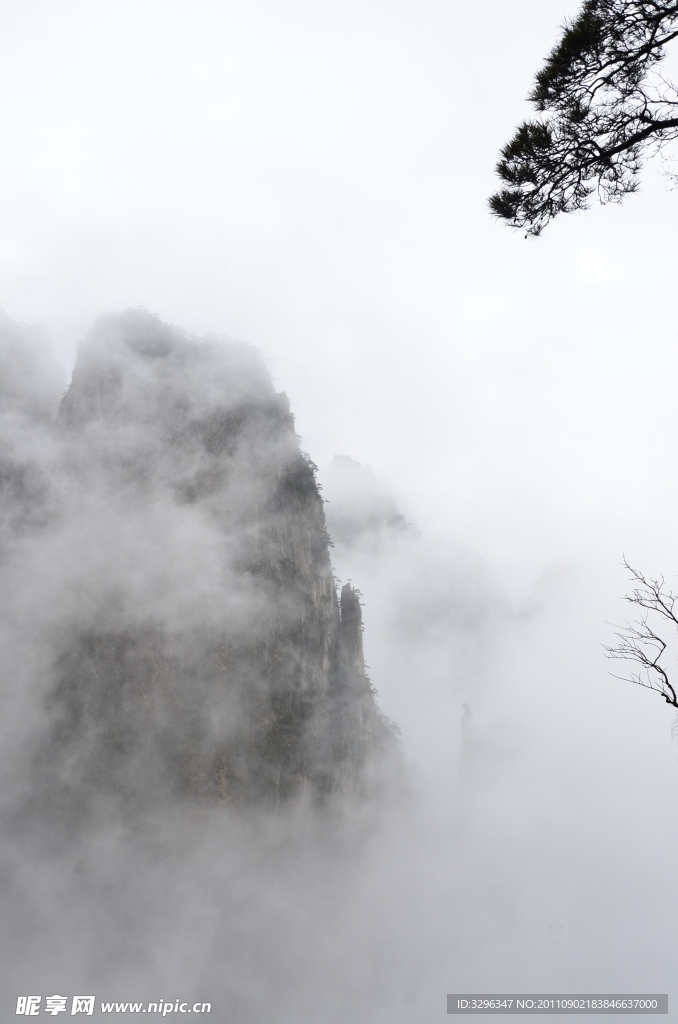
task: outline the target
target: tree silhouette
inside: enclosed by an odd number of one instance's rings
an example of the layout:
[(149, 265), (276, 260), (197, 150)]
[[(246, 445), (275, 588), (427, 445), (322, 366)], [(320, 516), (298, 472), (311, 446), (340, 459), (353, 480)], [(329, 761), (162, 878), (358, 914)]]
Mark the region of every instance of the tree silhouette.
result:
[(678, 89), (664, 78), (657, 66), (664, 58), (666, 44), (678, 37), (678, 3), (673, 0), (586, 0), (578, 16), (563, 26), (561, 39), (548, 56), (529, 97), (541, 117), (523, 122), (503, 149), (496, 170), (505, 186), (488, 200), (494, 215), (536, 237), (556, 215), (585, 208), (594, 190), (602, 203), (621, 201), (626, 194), (637, 190), (644, 155), (655, 153), (678, 136)]
[(650, 614), (656, 615), (678, 627), (678, 595), (674, 595), (665, 585), (664, 577), (653, 579), (632, 568), (624, 557), (622, 565), (631, 573), (631, 579), (636, 585), (631, 593), (624, 596), (624, 600), (642, 609), (639, 619), (618, 629), (615, 635), (619, 643), (613, 646), (604, 646), (605, 655), (610, 659), (632, 661), (640, 665), (640, 671), (631, 672), (628, 676), (615, 676), (659, 693), (668, 704), (678, 709), (678, 698), (665, 667), (660, 662), (667, 645), (650, 624)]

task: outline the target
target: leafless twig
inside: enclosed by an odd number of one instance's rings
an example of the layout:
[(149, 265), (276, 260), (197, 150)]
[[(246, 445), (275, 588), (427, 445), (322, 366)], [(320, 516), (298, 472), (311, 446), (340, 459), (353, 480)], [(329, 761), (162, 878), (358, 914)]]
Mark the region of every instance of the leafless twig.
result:
[(624, 600), (642, 609), (639, 619), (622, 627), (617, 627), (617, 644), (613, 646), (604, 646), (605, 656), (611, 659), (631, 661), (640, 665), (640, 670), (625, 676), (614, 676), (659, 693), (668, 704), (678, 709), (678, 698), (667, 671), (660, 661), (668, 645), (649, 624), (649, 613), (655, 613), (665, 620), (670, 621), (678, 628), (678, 596), (666, 587), (663, 575), (657, 579), (646, 576), (630, 566), (624, 556), (622, 565), (630, 572), (632, 582), (636, 584), (631, 593), (624, 596)]

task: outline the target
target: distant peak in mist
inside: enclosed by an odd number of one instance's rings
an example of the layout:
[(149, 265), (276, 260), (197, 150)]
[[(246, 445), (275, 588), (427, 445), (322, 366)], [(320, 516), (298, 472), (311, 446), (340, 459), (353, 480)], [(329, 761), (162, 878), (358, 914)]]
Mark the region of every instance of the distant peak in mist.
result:
[(376, 549), (380, 548), (386, 541), (408, 533), (417, 533), (401, 511), (387, 487), (375, 475), (372, 469), (345, 455), (335, 455), (332, 461), (322, 474), (323, 493), (327, 501), (326, 514), (330, 533), (335, 543), (350, 547), (360, 546)]
[(20, 416), (32, 419), (53, 419), (65, 387), (65, 375), (63, 369), (54, 356), (53, 345), (46, 331), (39, 326), (22, 325), (11, 319), (0, 306), (0, 416), (11, 417), (16, 421)]

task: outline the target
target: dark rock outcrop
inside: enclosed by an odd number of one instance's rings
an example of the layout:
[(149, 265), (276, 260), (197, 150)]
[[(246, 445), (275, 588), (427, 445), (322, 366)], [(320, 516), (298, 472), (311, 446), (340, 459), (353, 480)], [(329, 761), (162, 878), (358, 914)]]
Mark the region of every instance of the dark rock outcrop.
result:
[(196, 342), (142, 310), (101, 318), (80, 347), (71, 385), (60, 406), (57, 422), (59, 460), (53, 476), (52, 531), (55, 546), (67, 553), (63, 573), (63, 611), (49, 705), (54, 726), (39, 758), (39, 772), (54, 794), (66, 792), (79, 807), (100, 793), (134, 804), (162, 792), (235, 802), (323, 801), (332, 794), (361, 794), (375, 789), (381, 765), (394, 755), (393, 730), (377, 708), (363, 662), (361, 609), (357, 593), (347, 584), (337, 601), (322, 504), (311, 461), (300, 451), (287, 396), (275, 393), (264, 363), (253, 348), (216, 339)]

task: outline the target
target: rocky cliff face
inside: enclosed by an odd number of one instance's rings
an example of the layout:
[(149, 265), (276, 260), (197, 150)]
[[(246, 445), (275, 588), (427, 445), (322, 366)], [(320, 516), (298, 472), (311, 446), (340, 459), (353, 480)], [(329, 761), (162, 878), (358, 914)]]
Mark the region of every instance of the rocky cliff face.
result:
[(54, 792), (67, 793), (78, 804), (99, 793), (139, 802), (158, 792), (182, 793), (235, 803), (325, 799), (332, 794), (369, 792), (381, 763), (395, 751), (392, 730), (379, 711), (363, 665), (361, 609), (357, 593), (347, 584), (336, 599), (323, 508), (310, 460), (300, 451), (287, 398), (275, 392), (262, 360), (251, 347), (215, 340), (196, 342), (141, 310), (100, 319), (80, 347), (71, 385), (61, 403), (56, 424), (58, 458), (51, 476), (50, 548), (64, 608), (55, 635), (55, 678), (50, 690), (51, 737), (39, 756), (39, 770)]

